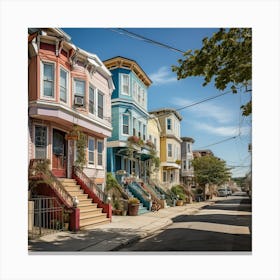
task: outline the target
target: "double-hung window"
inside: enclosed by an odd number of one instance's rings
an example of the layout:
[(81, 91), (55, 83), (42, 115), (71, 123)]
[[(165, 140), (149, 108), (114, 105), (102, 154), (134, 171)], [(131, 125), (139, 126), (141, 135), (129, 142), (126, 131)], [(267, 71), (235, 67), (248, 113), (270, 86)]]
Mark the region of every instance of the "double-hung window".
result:
[(77, 105), (84, 106), (85, 92), (85, 81), (76, 79), (74, 79), (74, 92), (75, 102), (74, 100), (75, 105)]
[(89, 138), (88, 143), (88, 163), (92, 165), (94, 164), (94, 151), (95, 145), (94, 140), (93, 138)]
[(92, 114), (94, 114), (94, 110), (95, 112), (94, 107), (94, 89), (91, 85), (89, 88), (89, 112)]
[(125, 114), (123, 114), (123, 128), (122, 133), (126, 135), (129, 135), (129, 116)]
[(185, 160), (183, 160), (183, 170), (187, 170), (187, 161)]
[(104, 103), (104, 98), (103, 94), (99, 91), (98, 92), (98, 101), (97, 99), (98, 105), (98, 117), (102, 119), (103, 119)]
[(43, 126), (37, 126), (36, 124), (35, 129), (35, 158), (38, 159), (43, 159), (47, 158), (47, 127)]
[(168, 157), (172, 157), (172, 144), (168, 143)]
[(127, 95), (129, 95), (129, 75), (126, 74), (122, 74), (122, 94)]
[(97, 141), (97, 145), (98, 159), (98, 166), (102, 166), (103, 164), (103, 142), (101, 141)]
[(46, 97), (54, 98), (54, 64), (52, 63), (45, 63), (44, 61), (43, 66), (43, 96)]
[(64, 69), (60, 68), (60, 101), (67, 103), (68, 86), (68, 71), (67, 73)]
[(167, 120), (167, 130), (172, 130), (172, 121), (169, 117)]
[(145, 142), (146, 138), (146, 125), (143, 124), (143, 139)]

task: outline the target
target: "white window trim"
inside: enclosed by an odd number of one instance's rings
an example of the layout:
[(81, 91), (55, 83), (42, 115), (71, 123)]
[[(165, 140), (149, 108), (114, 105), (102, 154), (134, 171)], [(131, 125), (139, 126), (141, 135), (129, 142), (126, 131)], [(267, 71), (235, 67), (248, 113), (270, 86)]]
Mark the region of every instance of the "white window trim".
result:
[[(70, 97), (69, 90), (69, 76), (70, 78), (69, 71), (67, 69), (60, 65), (59, 72), (59, 102), (65, 104), (69, 105), (69, 98), (70, 100), (69, 95)], [(60, 98), (60, 71), (62, 70), (66, 72), (66, 102), (62, 101)]]
[[(121, 125), (122, 123), (121, 128), (121, 135), (124, 136), (129, 136), (130, 134), (130, 115), (125, 113), (122, 113), (121, 116)], [(123, 131), (123, 124), (124, 126), (123, 121), (123, 117), (124, 115), (128, 116), (128, 134), (124, 134)], [(137, 134), (137, 129), (136, 132)]]
[[(120, 78), (121, 84), (120, 90), (121, 88), (121, 94), (126, 96), (130, 96), (131, 95), (130, 92), (130, 75), (128, 74), (121, 73), (120, 76), (121, 74)], [(126, 76), (128, 77), (128, 93), (123, 92), (123, 77)]]
[[(173, 156), (173, 147), (172, 143), (167, 143), (167, 156), (168, 158), (172, 158)], [(168, 146), (171, 145), (171, 156), (169, 156), (169, 150)]]
[[(103, 168), (105, 163), (104, 160), (104, 150), (105, 152), (104, 141), (102, 140), (97, 140), (96, 143), (96, 151), (97, 157), (96, 166), (100, 168)], [(98, 147), (98, 143), (102, 143), (102, 149), (103, 147), (102, 152), (102, 165), (99, 165), (98, 160), (98, 154), (99, 156)]]
[(46, 139), (47, 137), (46, 146), (46, 159), (49, 159), (49, 152), (48, 148), (49, 142), (49, 130), (47, 125), (43, 125), (39, 123), (34, 123), (33, 126), (33, 134), (32, 132), (33, 138), (33, 158), (35, 158), (36, 154), (35, 136), (35, 127), (37, 126), (46, 127), (46, 135), (47, 133)]
[[(73, 100), (72, 102), (74, 107), (75, 105), (75, 81), (83, 81), (85, 84), (85, 90), (83, 98), (84, 100), (83, 106), (79, 106), (79, 107), (86, 108), (86, 91), (87, 83), (86, 79), (81, 78), (77, 77), (73, 77), (72, 80), (72, 95)], [(79, 96), (81, 95), (76, 95)]]
[[(166, 131), (168, 132), (172, 132), (173, 124), (172, 118), (166, 118)], [(172, 120), (171, 121), (171, 129), (168, 129), (168, 119)]]
[[(94, 86), (90, 83), (89, 82), (88, 93), (88, 111), (90, 115), (96, 116), (97, 114), (97, 106), (99, 105), (95, 104), (98, 102), (96, 102), (97, 98), (97, 92), (98, 92), (95, 86)], [(89, 110), (90, 94), (90, 88), (92, 88), (94, 92), (94, 105), (93, 103), (94, 107), (94, 111), (92, 114)], [(103, 101), (103, 108), (104, 106), (104, 100)], [(104, 99), (104, 97), (102, 98)]]
[[(88, 136), (88, 140), (87, 153), (87, 166), (90, 168), (95, 167), (96, 159), (95, 155), (96, 153), (95, 154), (96, 146), (96, 142), (95, 138)], [(89, 141), (92, 140), (93, 140), (94, 144), (93, 142), (93, 163), (90, 163), (89, 160)], [(76, 145), (75, 146), (76, 148)], [(76, 156), (76, 153), (75, 154)]]
[[(56, 98), (56, 62), (47, 60), (41, 60), (40, 67), (40, 98), (47, 100), (55, 100)], [(53, 64), (54, 68), (54, 79), (53, 97), (45, 96), (44, 95), (44, 84), (43, 80), (44, 70), (44, 64)]]
[[(97, 89), (96, 92), (96, 103), (95, 101), (96, 105), (96, 115), (99, 119), (104, 119), (105, 117), (105, 113), (104, 115), (105, 111), (105, 106), (106, 108), (105, 99), (105, 95), (101, 90)], [(102, 95), (103, 99), (103, 114), (102, 118), (99, 117), (98, 114), (98, 99), (99, 93)]]

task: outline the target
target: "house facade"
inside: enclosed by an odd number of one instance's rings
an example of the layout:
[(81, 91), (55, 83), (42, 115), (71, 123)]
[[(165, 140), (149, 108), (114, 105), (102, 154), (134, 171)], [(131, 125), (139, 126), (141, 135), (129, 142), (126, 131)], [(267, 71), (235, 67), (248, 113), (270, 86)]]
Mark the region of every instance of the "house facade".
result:
[(194, 184), (194, 172), (191, 162), (193, 159), (192, 144), (194, 143), (194, 139), (193, 139), (189, 137), (181, 137), (182, 142), (181, 145), (181, 182), (184, 184), (188, 186), (190, 186)]
[(157, 110), (151, 111), (150, 113), (157, 117), (159, 121), (161, 129), (160, 142), (160, 158), (161, 162), (160, 171), (160, 180), (163, 186), (169, 188), (180, 183), (181, 156), (181, 143), (182, 141), (180, 137), (180, 121), (182, 120), (182, 116), (175, 110), (170, 108), (164, 108)]
[(122, 57), (115, 57), (104, 61), (105, 66), (111, 71), (114, 84), (116, 88), (112, 94), (112, 123), (113, 129), (112, 136), (108, 139), (107, 160), (107, 170), (112, 173), (125, 172), (130, 176), (134, 176), (138, 178), (145, 178), (148, 176), (149, 162), (150, 157), (149, 152), (149, 147), (147, 143), (148, 138), (147, 133), (147, 127), (149, 116), (147, 111), (148, 89), (152, 82), (139, 65), (133, 60)]
[(112, 135), (111, 114), (111, 95), (114, 89), (113, 81), (110, 72), (96, 55), (87, 52), (75, 46), (68, 35), (59, 28), (35, 28), (29, 29), (28, 48), (28, 99), (29, 103), (28, 112), (29, 118), (28, 122), (29, 134), (29, 159), (49, 159), (52, 171), (55, 176), (71, 178), (72, 167), (77, 159), (76, 141), (72, 134), (77, 130), (85, 135), (85, 146), (86, 162), (84, 168), (84, 172), (89, 178), (93, 178), (96, 184), (103, 188), (105, 182), (106, 166), (106, 154), (107, 138)]
[(148, 120), (147, 129), (148, 141), (154, 146), (155, 152), (155, 157), (157, 158), (157, 162), (154, 162), (150, 176), (150, 179), (157, 182), (159, 181), (160, 183), (160, 145), (161, 127), (158, 118), (154, 115), (150, 114), (150, 118)]

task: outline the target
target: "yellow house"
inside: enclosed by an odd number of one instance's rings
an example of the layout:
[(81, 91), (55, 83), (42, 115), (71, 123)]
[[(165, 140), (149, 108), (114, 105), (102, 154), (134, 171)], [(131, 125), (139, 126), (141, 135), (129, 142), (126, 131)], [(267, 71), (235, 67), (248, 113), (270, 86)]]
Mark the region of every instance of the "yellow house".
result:
[[(150, 141), (154, 146), (156, 153), (156, 155), (154, 155), (160, 159), (160, 145), (161, 127), (158, 119), (156, 116), (151, 114), (147, 124), (147, 133), (148, 141)], [(154, 164), (152, 167), (152, 171), (150, 175), (151, 180), (155, 181), (159, 181), (160, 179), (160, 167), (156, 167)]]
[(161, 128), (160, 143), (160, 161), (161, 161), (159, 178), (163, 186), (169, 188), (180, 183), (181, 156), (181, 143), (182, 141), (180, 137), (180, 121), (182, 120), (182, 116), (175, 110), (170, 108), (165, 108), (156, 110), (149, 113), (157, 117)]

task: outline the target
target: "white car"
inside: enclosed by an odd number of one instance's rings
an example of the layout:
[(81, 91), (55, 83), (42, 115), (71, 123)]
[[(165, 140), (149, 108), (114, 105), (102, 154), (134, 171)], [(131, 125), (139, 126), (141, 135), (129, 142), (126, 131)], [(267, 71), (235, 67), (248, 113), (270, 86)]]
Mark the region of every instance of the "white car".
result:
[(224, 197), (228, 195), (228, 194), (227, 190), (223, 188), (224, 189), (218, 189), (218, 194), (220, 197)]

